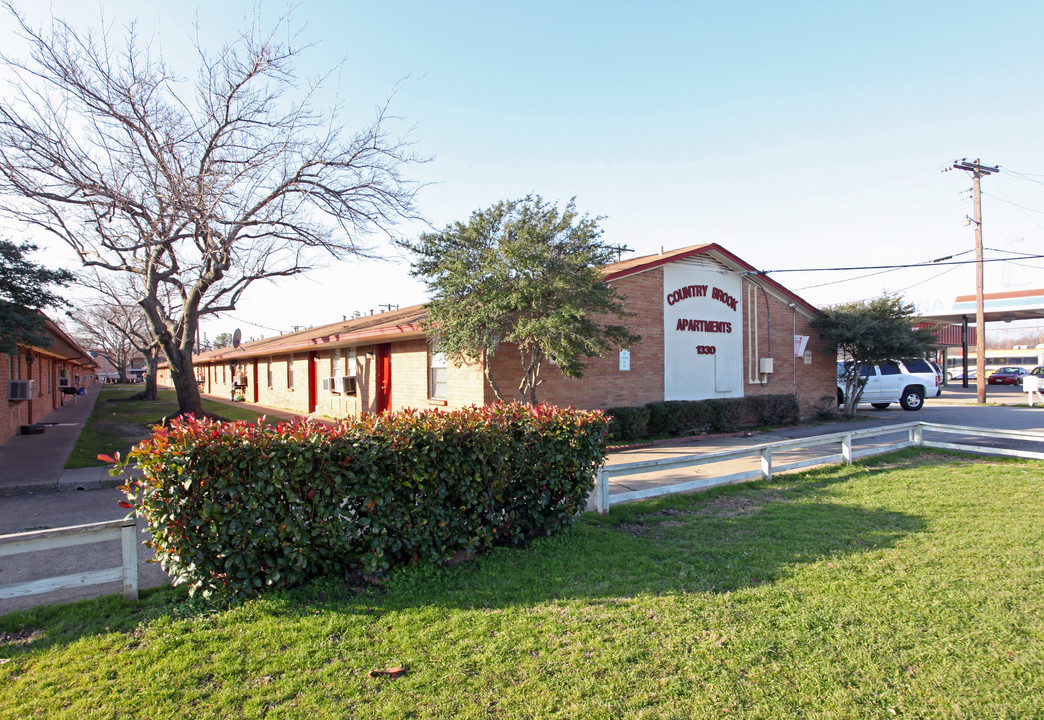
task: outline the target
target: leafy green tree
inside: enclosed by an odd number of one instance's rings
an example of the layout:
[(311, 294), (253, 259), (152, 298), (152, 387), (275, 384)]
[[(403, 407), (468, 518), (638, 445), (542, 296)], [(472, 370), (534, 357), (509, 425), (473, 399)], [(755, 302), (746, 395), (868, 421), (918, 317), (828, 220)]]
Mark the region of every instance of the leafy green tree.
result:
[(933, 337), (932, 330), (918, 328), (913, 304), (905, 302), (898, 296), (885, 294), (877, 298), (841, 304), (825, 308), (820, 316), (811, 322), (812, 326), (831, 347), (836, 347), (845, 361), (843, 379), (845, 387), (844, 395), (845, 417), (853, 417), (868, 378), (861, 373), (864, 367), (898, 359), (924, 356)]
[(220, 349), (232, 346), (233, 338), (232, 334), (227, 332), (223, 332), (216, 335), (211, 345), (213, 349)]
[(50, 340), (44, 332), (44, 320), (38, 312), (47, 307), (61, 307), (67, 304), (61, 297), (51, 290), (52, 286), (65, 287), (73, 280), (73, 276), (65, 270), (50, 270), (30, 261), (27, 255), (38, 249), (35, 245), (25, 242), (18, 244), (6, 239), (0, 239), (0, 352), (16, 355), (19, 346), (32, 346), (45, 347), (50, 345)]
[(614, 259), (618, 250), (601, 242), (600, 218), (577, 215), (574, 198), (562, 209), (533, 195), (520, 200), (499, 202), (487, 209), (474, 212), (468, 221), (450, 224), (441, 232), (421, 235), (419, 242), (402, 244), (416, 255), (411, 274), (424, 280), (432, 297), (426, 327), (433, 344), (458, 366), (467, 361), (480, 360), (491, 389), (502, 403), (505, 398), (492, 373), (492, 360), (503, 342), (517, 345), (521, 363), (518, 399), (536, 404), (541, 368), (551, 358), (567, 377), (581, 377), (585, 358), (601, 356), (615, 345), (625, 347), (640, 340), (622, 325), (602, 322), (598, 319), (627, 316), (619, 294), (605, 282), (600, 269)]

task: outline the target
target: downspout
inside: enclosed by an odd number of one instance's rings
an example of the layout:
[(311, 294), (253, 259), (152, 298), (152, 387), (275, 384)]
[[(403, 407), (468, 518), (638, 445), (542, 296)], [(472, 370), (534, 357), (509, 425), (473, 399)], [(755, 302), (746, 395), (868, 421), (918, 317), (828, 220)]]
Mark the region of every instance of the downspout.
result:
[[(30, 350), (27, 350), (25, 357), (27, 368), (27, 379), (30, 383), (31, 387), (33, 378), (32, 373), (32, 368), (35, 358)], [(28, 424), (33, 424), (33, 394), (30, 390), (28, 402)]]
[[(767, 345), (767, 352), (766, 357), (771, 359), (773, 357), (771, 347), (772, 340), (771, 329), (771, 312), (769, 300), (766, 292), (763, 286), (755, 282), (755, 286), (761, 290), (763, 297), (766, 313)], [(760, 381), (760, 385), (764, 387), (768, 386), (771, 379), (771, 374), (760, 373), (760, 358), (759, 356), (759, 377), (765, 377)]]
[[(798, 364), (796, 355), (792, 358), (793, 376), (793, 391), (796, 399), (798, 395), (797, 386), (797, 368)], [(793, 321), (793, 326), (792, 335), (796, 337), (796, 303), (792, 303), (791, 306)]]

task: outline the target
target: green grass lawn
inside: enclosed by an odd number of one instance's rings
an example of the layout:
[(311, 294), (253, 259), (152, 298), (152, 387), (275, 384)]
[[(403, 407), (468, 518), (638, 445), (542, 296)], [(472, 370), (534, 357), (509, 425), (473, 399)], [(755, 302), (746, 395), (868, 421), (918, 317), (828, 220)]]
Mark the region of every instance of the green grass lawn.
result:
[[(209, 609), (171, 589), (152, 592), (139, 604), (113, 598), (0, 616), (0, 703), (0, 718), (167, 717), (222, 718), (1024, 718), (1044, 716), (1044, 463), (984, 460), (907, 451), (843, 467), (828, 468), (710, 492), (615, 508), (607, 519), (586, 515), (573, 532), (517, 551), (499, 549), (452, 569), (418, 565), (396, 573), (383, 588), (355, 588), (333, 577), (226, 610)], [(398, 679), (368, 674), (394, 665), (406, 668)]]
[[(153, 402), (125, 400), (143, 389), (143, 385), (109, 384), (102, 387), (94, 408), (66, 464), (66, 468), (96, 467), (105, 464), (96, 458), (99, 453), (111, 455), (118, 451), (123, 457), (133, 445), (151, 434), (151, 428), (164, 418), (176, 412), (178, 408), (174, 389), (159, 390), (157, 401)], [(232, 420), (244, 420), (253, 421), (260, 415), (247, 406), (231, 405), (203, 399), (204, 411)]]

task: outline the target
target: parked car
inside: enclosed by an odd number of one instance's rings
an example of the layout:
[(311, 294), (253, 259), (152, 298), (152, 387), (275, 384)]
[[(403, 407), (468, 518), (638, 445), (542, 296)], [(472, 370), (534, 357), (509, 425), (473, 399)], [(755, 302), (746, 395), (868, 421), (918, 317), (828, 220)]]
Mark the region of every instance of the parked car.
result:
[[(1044, 366), (1036, 366), (1026, 374), (1032, 376), (1041, 378), (1041, 385), (1044, 385)], [(1026, 391), (1026, 387), (1020, 380), (1020, 384), (1024, 387), (1022, 387), (1023, 391)]]
[(946, 381), (946, 377), (944, 372), (941, 366), (933, 360), (929, 359), (926, 362), (935, 370), (936, 376), (940, 387), (944, 385)]
[(900, 368), (905, 372), (923, 379), (925, 388), (925, 398), (937, 397), (942, 394), (943, 378), (941, 369), (931, 361), (923, 358), (905, 358), (900, 361)]
[[(869, 404), (876, 409), (884, 409), (897, 401), (904, 410), (913, 411), (919, 410), (923, 405), (926, 396), (935, 397), (941, 393), (938, 376), (928, 365), (929, 372), (911, 373), (903, 362), (886, 362), (878, 365), (862, 366), (861, 375), (867, 379), (860, 402)], [(844, 401), (844, 376), (846, 364), (839, 361), (837, 391), (839, 407)], [(910, 362), (914, 368), (923, 369), (920, 363)]]
[(987, 383), (991, 385), (996, 384), (1004, 384), (1017, 385), (1021, 383), (1021, 377), (1028, 373), (1024, 368), (1016, 366), (1007, 366), (999, 369), (987, 377)]
[[(948, 381), (959, 381), (964, 379), (964, 374), (962, 368), (953, 368), (947, 372)], [(969, 369), (968, 378), (970, 380), (977, 378), (977, 370), (973, 368)]]

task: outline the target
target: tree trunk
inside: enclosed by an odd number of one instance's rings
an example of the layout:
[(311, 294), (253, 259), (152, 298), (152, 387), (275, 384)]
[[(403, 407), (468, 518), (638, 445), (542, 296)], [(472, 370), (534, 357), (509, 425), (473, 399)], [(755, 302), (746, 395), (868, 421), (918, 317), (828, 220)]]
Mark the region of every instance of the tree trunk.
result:
[(534, 405), (538, 404), (537, 400), (536, 391), (540, 369), (540, 364), (541, 354), (539, 350), (534, 350), (527, 363), (524, 351), (520, 348), (524, 373), (522, 380), (519, 386), (519, 398), (522, 403), (527, 404)]
[(171, 373), (171, 378), (177, 397), (180, 414), (192, 414), (197, 417), (203, 417), (202, 402), (195, 376), (190, 353), (176, 349), (171, 353), (166, 353)]
[(146, 401), (153, 401), (157, 400), (157, 370), (158, 362), (157, 353), (154, 349), (145, 353), (146, 366), (145, 387), (144, 393)]
[(493, 377), (491, 365), (492, 357), (487, 351), (484, 351), (481, 359), (484, 375), (486, 380), (493, 392), (498, 402), (502, 403), (506, 402), (498, 386)]

